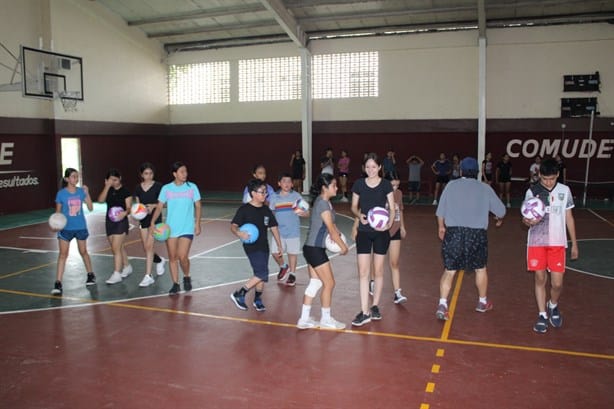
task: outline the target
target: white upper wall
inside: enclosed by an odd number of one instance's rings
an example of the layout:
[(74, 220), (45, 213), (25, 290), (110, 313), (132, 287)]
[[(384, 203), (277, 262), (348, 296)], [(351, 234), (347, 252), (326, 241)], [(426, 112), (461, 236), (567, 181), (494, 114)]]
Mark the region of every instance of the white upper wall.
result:
[[(0, 16), (0, 41), (14, 53), (18, 55), (20, 44), (38, 49), (40, 37), (46, 50), (52, 47), (55, 52), (83, 57), (84, 102), (78, 104), (78, 111), (65, 113), (59, 101), (22, 97), (21, 91), (13, 92), (0, 92), (0, 116), (145, 123), (168, 123), (168, 104), (166, 85), (167, 67), (164, 62), (165, 52), (158, 42), (148, 39), (140, 30), (126, 26), (125, 22), (95, 2), (84, 0), (0, 0), (0, 8), (4, 11)], [(0, 66), (0, 83), (7, 83), (10, 79), (10, 71)], [(0, 53), (0, 62), (7, 63), (7, 55), (3, 49)]]
[[(560, 98), (598, 96), (601, 116), (614, 116), (614, 86), (608, 87), (614, 80), (614, 25), (604, 24), (580, 25), (488, 30), (487, 63), (487, 118), (560, 118)], [(478, 117), (478, 46), (477, 31), (454, 32), (385, 37), (312, 41), (309, 46), (312, 54), (376, 50), (380, 52), (380, 94), (378, 98), (365, 98), (322, 100), (313, 100), (313, 119), (317, 121), (338, 120), (437, 119), (469, 119)], [(222, 104), (178, 105), (170, 107), (170, 123), (206, 123), (280, 121), (301, 121), (301, 101), (239, 103), (237, 96), (237, 66), (240, 59), (301, 55), (293, 44), (275, 45), (180, 53), (168, 57), (169, 64), (177, 64), (210, 61), (231, 61), (231, 102)], [(588, 74), (600, 71), (603, 91), (599, 94), (563, 93), (563, 74)]]

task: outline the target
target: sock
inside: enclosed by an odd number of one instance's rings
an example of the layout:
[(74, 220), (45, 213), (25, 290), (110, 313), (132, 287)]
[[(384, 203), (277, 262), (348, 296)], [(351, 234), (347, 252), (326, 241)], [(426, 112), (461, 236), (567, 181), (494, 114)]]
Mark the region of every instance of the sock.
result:
[(261, 299), (261, 297), (263, 293), (262, 291), (257, 291), (256, 289), (255, 294), (255, 298), (254, 298), (255, 300), (260, 299)]
[(283, 268), (288, 268), (288, 264), (286, 263), (285, 263), (280, 267)]
[(154, 253), (153, 262), (156, 263), (160, 263), (162, 260), (157, 253)]
[(307, 305), (303, 304), (302, 307), (301, 315), (300, 319), (303, 320), (307, 320), (309, 317), (311, 309), (311, 305)]
[(439, 303), (440, 305), (444, 305), (447, 309), (448, 306), (447, 303), (447, 299), (445, 298), (440, 298)]
[(331, 318), (331, 309), (322, 307), (321, 310), (321, 319), (323, 320), (327, 320)]
[(545, 319), (549, 318), (548, 317), (547, 313), (545, 312), (540, 312), (539, 315), (540, 316), (544, 318)]
[(479, 302), (485, 304), (487, 304), (487, 297), (479, 297)]
[(558, 303), (557, 304), (553, 304), (551, 300), (549, 300), (548, 303), (548, 307), (551, 309), (553, 309), (557, 307)]
[(245, 296), (246, 294), (249, 290), (249, 289), (244, 286), (236, 292), (239, 294), (237, 295), (241, 296)]

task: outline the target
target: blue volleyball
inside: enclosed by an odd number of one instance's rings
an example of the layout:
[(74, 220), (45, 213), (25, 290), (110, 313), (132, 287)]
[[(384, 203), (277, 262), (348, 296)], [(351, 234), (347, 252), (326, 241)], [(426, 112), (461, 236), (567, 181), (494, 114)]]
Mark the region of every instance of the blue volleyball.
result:
[(247, 232), (249, 234), (249, 238), (245, 240), (242, 240), (243, 243), (249, 244), (253, 243), (258, 239), (259, 235), (259, 231), (257, 227), (253, 224), (251, 223), (247, 223), (241, 226), (240, 226), (239, 230), (243, 232)]

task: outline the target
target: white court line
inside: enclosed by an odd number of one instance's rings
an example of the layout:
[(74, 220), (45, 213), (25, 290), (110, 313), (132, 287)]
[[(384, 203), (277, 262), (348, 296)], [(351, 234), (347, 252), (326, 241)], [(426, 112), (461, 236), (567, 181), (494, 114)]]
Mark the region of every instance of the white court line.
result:
[(614, 227), (614, 223), (611, 222), (600, 215), (591, 209), (585, 209), (587, 210), (595, 216), (606, 223), (613, 227)]
[(608, 279), (613, 280), (614, 280), (614, 277), (600, 274), (597, 274), (574, 268), (568, 266), (567, 264), (566, 269), (567, 269), (583, 274), (590, 275), (595, 277)]
[(27, 253), (40, 253), (59, 252), (56, 250), (45, 250), (35, 249), (23, 248), (4, 246), (0, 246), (0, 249), (13, 250), (19, 251)]

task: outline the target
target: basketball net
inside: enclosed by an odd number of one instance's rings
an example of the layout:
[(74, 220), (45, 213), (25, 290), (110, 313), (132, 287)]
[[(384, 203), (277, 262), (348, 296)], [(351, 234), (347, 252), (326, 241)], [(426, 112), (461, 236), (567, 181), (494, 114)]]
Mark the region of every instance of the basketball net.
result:
[(61, 102), (65, 112), (73, 112), (77, 111), (78, 93), (69, 91), (61, 91), (57, 93), (57, 95)]

